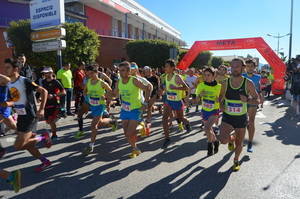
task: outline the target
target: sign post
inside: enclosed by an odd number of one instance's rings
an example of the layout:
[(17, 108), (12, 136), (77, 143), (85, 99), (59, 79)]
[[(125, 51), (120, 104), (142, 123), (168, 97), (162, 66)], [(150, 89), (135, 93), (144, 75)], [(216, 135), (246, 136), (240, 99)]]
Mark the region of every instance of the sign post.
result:
[(57, 51), (57, 65), (60, 69), (62, 66), (62, 51), (66, 46), (65, 40), (61, 40), (66, 34), (65, 29), (61, 28), (62, 25), (65, 21), (64, 0), (32, 0), (30, 3), (30, 8), (31, 28), (34, 32), (33, 31), (31, 35), (31, 39), (35, 42), (32, 44), (33, 52), (40, 52)]

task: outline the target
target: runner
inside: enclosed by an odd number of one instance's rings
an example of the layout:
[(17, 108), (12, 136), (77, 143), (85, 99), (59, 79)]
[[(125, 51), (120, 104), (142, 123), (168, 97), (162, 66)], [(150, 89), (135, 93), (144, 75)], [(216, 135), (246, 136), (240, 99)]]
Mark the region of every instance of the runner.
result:
[[(246, 60), (246, 74), (243, 74), (243, 76), (250, 80), (254, 83), (255, 88), (259, 96), (260, 102), (263, 103), (263, 99), (261, 95), (261, 87), (260, 83), (261, 79), (261, 76), (257, 74), (255, 74), (255, 72), (257, 65), (255, 60), (249, 59), (250, 60)], [(255, 132), (255, 117), (257, 112), (258, 106), (259, 105), (255, 104), (248, 103), (248, 119), (249, 119), (247, 128), (248, 130), (249, 138), (248, 142), (247, 151), (251, 153), (253, 152), (253, 140)]]
[[(262, 71), (261, 74), (261, 83), (260, 81), (261, 85), (262, 95), (263, 101), (267, 93), (267, 89), (268, 85), (272, 84), (271, 83), (268, 78), (267, 75), (266, 71)], [(261, 108), (263, 108), (263, 103), (261, 103)]]
[(184, 106), (182, 100), (182, 91), (187, 91), (189, 88), (179, 75), (174, 73), (175, 69), (175, 61), (170, 59), (165, 62), (165, 71), (167, 75), (165, 80), (166, 84), (166, 89), (165, 87), (167, 98), (165, 102), (163, 117), (163, 125), (165, 137), (165, 140), (163, 144), (163, 148), (165, 148), (170, 144), (169, 129), (168, 119), (171, 117), (172, 111), (176, 111), (176, 117), (179, 121), (180, 123), (183, 122), (185, 126), (187, 131), (191, 131), (190, 125), (188, 121), (184, 116)]
[(74, 79), (74, 86), (75, 104), (75, 114), (77, 114), (80, 106), (81, 106), (84, 100), (83, 96), (83, 92), (84, 88), (83, 81), (85, 77), (85, 62), (80, 62), (78, 67), (75, 71), (73, 75)]
[(144, 68), (145, 78), (152, 84), (153, 88), (150, 99), (147, 111), (147, 118), (146, 122), (151, 124), (152, 112), (153, 106), (157, 100), (159, 94), (158, 94), (160, 82), (160, 79), (158, 77), (153, 75), (152, 70), (150, 67), (146, 66)]
[[(90, 109), (88, 98), (85, 95), (84, 100), (78, 112), (78, 117), (77, 115), (79, 131), (75, 134), (75, 138), (78, 139), (84, 136), (83, 127), (83, 117)], [(100, 71), (98, 71), (98, 77), (102, 80), (106, 82), (110, 85), (112, 80), (104, 73)], [(86, 71), (86, 75), (82, 84), (84, 88), (90, 78), (90, 74), (93, 74)], [(117, 124), (115, 121), (112, 125), (108, 124), (111, 126), (113, 131), (115, 131), (117, 128)], [(108, 118), (109, 117), (109, 113), (105, 110), (104, 109), (103, 116), (103, 118)], [(107, 102), (107, 106), (108, 108), (110, 102), (108, 99)], [(94, 64), (91, 66), (97, 67), (98, 67), (98, 64)], [(105, 114), (107, 115), (108, 113), (108, 117), (106, 116), (104, 116)], [(92, 67), (90, 66), (89, 66), (90, 69)]]
[(152, 86), (153, 85), (149, 84), (145, 86), (142, 81), (135, 77), (130, 75), (131, 65), (129, 62), (122, 62), (119, 66), (120, 76), (122, 77), (118, 81), (115, 92), (114, 93), (116, 97), (120, 94), (122, 106), (121, 110), (120, 119), (121, 117), (124, 133), (128, 141), (132, 148), (132, 151), (129, 157), (134, 158), (141, 154), (141, 151), (137, 147), (137, 133), (136, 129), (138, 124), (142, 118), (142, 113), (141, 109), (143, 105), (142, 102), (142, 98), (141, 91), (145, 91), (144, 105), (147, 106), (149, 101), (152, 90)]
[(189, 108), (193, 106), (195, 103), (196, 105), (196, 112), (198, 109), (198, 104), (196, 104), (196, 95), (195, 93), (197, 85), (197, 76), (194, 75), (194, 71), (193, 69), (189, 69), (187, 72), (188, 75), (187, 76), (185, 80), (185, 82), (186, 82), (190, 89), (190, 95), (187, 100), (190, 101), (190, 96), (192, 99), (191, 104), (189, 101), (188, 104), (190, 106), (187, 106), (186, 111), (186, 113), (189, 113)]
[(208, 140), (207, 151), (208, 149), (207, 155), (210, 156), (214, 154), (218, 153), (219, 145), (219, 141), (216, 141), (216, 136), (212, 128), (216, 121), (218, 120), (220, 104), (219, 103), (219, 99), (221, 88), (221, 84), (218, 84), (216, 80), (215, 79), (215, 70), (212, 68), (206, 68), (203, 70), (205, 81), (206, 82), (201, 83), (197, 89), (196, 92), (197, 97), (199, 98), (198, 101), (201, 99), (202, 101), (202, 117), (204, 121), (204, 129)]
[(227, 67), (224, 65), (220, 65), (218, 68), (216, 79), (217, 82), (220, 83), (221, 83), (229, 78), (229, 76), (227, 74)]
[(51, 139), (56, 139), (58, 138), (57, 134), (57, 130), (56, 123), (58, 121), (59, 117), (60, 107), (61, 107), (60, 102), (61, 96), (62, 96), (66, 95), (66, 91), (58, 80), (54, 79), (54, 75), (53, 71), (51, 67), (45, 67), (41, 73), (43, 73), (44, 74), (46, 79), (42, 81), (42, 85), (48, 92), (48, 94), (47, 101), (45, 106), (46, 110), (44, 115), (45, 119), (46, 122), (50, 125), (52, 134)]
[[(10, 77), (11, 81), (8, 86), (12, 100), (13, 101), (9, 101), (4, 105), (13, 106), (14, 110), (18, 115), (17, 122), (17, 137), (14, 145), (17, 150), (28, 150), (32, 156), (40, 160), (43, 163), (34, 170), (37, 172), (41, 172), (47, 167), (51, 165), (50, 161), (42, 155), (36, 147), (36, 143), (40, 141), (44, 141), (46, 147), (48, 148), (52, 146), (51, 140), (48, 133), (44, 133), (41, 135), (35, 137), (32, 132), (36, 119), (35, 117), (42, 118), (44, 114), (44, 108), (46, 103), (47, 97), (47, 91), (43, 88), (36, 85), (35, 83), (28, 79), (19, 75), (19, 64), (15, 61), (11, 59), (5, 59), (5, 72), (8, 77)], [(41, 101), (38, 112), (35, 104), (34, 93), (35, 90), (41, 94)]]
[(11, 115), (11, 107), (8, 107), (4, 104), (6, 104), (6, 102), (10, 100), (9, 91), (9, 89), (7, 85), (10, 81), (10, 78), (4, 75), (0, 74), (0, 123), (3, 122), (6, 126), (7, 127), (11, 129), (16, 130), (16, 125)]
[[(243, 60), (237, 58), (232, 60), (231, 64), (231, 68), (232, 72), (231, 77), (227, 81), (223, 82), (221, 91), (220, 100), (224, 105), (224, 111), (221, 125), (220, 130), (219, 141), (223, 144), (229, 143), (228, 146), (229, 150), (234, 150), (234, 146), (233, 142), (235, 142), (235, 155), (234, 160), (233, 171), (238, 171), (240, 168), (239, 158), (242, 151), (243, 143), (244, 138), (247, 125), (247, 103), (252, 104), (258, 104), (258, 95), (255, 88), (254, 84), (248, 79), (243, 77), (242, 73), (244, 70), (245, 65)], [(231, 131), (235, 131), (235, 135), (231, 136)]]
[(94, 65), (95, 66), (91, 66), (87, 67), (87, 73), (89, 73), (89, 78), (85, 86), (84, 93), (88, 102), (93, 118), (91, 125), (91, 142), (88, 147), (86, 147), (83, 151), (83, 155), (87, 155), (92, 152), (93, 152), (97, 134), (97, 129), (102, 125), (112, 123), (112, 119), (104, 119), (102, 118), (105, 108), (106, 103), (105, 94), (108, 93), (111, 97), (112, 93), (111, 94), (112, 90), (110, 86), (105, 82), (98, 77), (98, 66)]

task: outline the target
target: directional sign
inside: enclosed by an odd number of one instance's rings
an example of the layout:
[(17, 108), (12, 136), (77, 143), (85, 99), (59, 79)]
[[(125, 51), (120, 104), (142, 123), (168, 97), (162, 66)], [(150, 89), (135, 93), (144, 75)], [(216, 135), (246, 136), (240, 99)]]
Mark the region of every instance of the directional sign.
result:
[(32, 45), (32, 51), (35, 52), (42, 52), (55, 51), (60, 50), (66, 48), (66, 41), (64, 40), (52, 40), (54, 41), (49, 41), (34, 43)]
[(31, 40), (34, 41), (40, 41), (54, 39), (61, 38), (65, 36), (66, 34), (66, 30), (63, 28), (58, 28), (60, 29), (42, 30), (44, 31), (32, 32), (31, 35)]

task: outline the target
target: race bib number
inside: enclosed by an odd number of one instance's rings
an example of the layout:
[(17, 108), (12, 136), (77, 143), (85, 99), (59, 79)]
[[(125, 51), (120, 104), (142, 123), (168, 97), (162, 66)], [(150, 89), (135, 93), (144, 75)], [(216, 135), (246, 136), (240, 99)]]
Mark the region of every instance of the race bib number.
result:
[(167, 95), (167, 99), (173, 101), (175, 101), (177, 98), (177, 94), (176, 93), (172, 93), (168, 92)]
[(210, 100), (203, 100), (203, 107), (207, 109), (214, 109), (215, 102)]
[(228, 103), (227, 107), (227, 111), (228, 113), (232, 113), (237, 114), (242, 113), (243, 109), (243, 105), (238, 103)]
[(14, 111), (19, 115), (26, 115), (27, 113), (25, 107), (25, 105), (15, 105), (14, 107)]
[(91, 96), (89, 101), (91, 105), (99, 105), (100, 103), (100, 98), (93, 98)]
[(131, 104), (128, 102), (124, 102), (123, 100), (122, 105), (122, 109), (126, 111), (131, 111), (130, 106)]

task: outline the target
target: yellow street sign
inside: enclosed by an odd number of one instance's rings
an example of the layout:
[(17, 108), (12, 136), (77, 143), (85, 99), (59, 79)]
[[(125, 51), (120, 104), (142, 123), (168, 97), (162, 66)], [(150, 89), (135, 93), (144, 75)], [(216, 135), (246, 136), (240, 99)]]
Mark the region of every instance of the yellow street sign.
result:
[(36, 32), (32, 32), (31, 35), (31, 40), (34, 41), (40, 41), (54, 39), (61, 38), (65, 36), (66, 34), (66, 32), (64, 28), (60, 28), (58, 29), (53, 29), (40, 31)]

